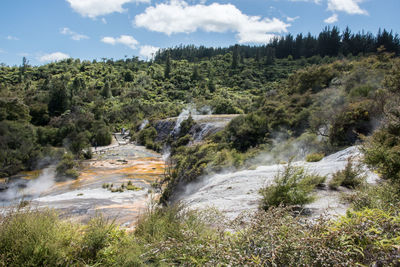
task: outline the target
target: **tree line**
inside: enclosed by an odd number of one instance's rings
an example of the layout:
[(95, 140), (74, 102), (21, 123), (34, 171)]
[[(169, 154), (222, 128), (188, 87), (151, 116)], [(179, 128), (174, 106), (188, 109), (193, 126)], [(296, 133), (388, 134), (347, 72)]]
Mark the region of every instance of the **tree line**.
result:
[(307, 58), (318, 55), (322, 57), (327, 56), (334, 57), (342, 55), (347, 56), (351, 55), (356, 56), (360, 54), (366, 55), (377, 52), (379, 47), (384, 47), (385, 51), (399, 55), (400, 51), (400, 39), (397, 33), (384, 29), (380, 29), (376, 35), (369, 32), (363, 32), (353, 33), (348, 26), (342, 33), (338, 27), (327, 27), (316, 36), (309, 33), (306, 36), (301, 33), (295, 36), (291, 34), (287, 34), (286, 36), (276, 37), (267, 44), (259, 46), (241, 45), (236, 45), (224, 48), (218, 47), (210, 47), (190, 45), (182, 45), (171, 48), (159, 50), (156, 54), (154, 61), (160, 63), (166, 61), (168, 56), (174, 60), (180, 60), (185, 59), (191, 62), (195, 62), (199, 60), (225, 54), (230, 52), (235, 54), (235, 50), (239, 50), (240, 58), (253, 58), (258, 61), (264, 58), (271, 58), (271, 56), (278, 58), (286, 58), (290, 56), (296, 59), (303, 57)]

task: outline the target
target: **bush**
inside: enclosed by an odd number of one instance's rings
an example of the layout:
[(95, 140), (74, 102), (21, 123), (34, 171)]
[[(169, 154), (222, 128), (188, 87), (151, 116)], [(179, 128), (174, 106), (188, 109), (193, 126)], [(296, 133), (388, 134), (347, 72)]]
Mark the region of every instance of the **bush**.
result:
[(87, 263), (94, 263), (98, 261), (98, 259), (104, 257), (106, 252), (106, 248), (110, 246), (112, 243), (117, 241), (120, 237), (124, 235), (124, 232), (118, 229), (114, 223), (107, 220), (101, 216), (97, 216), (91, 220), (85, 228), (80, 251), (80, 257), (87, 260)]
[(37, 158), (40, 148), (36, 142), (36, 136), (34, 127), (26, 122), (18, 121), (0, 121), (0, 173), (2, 173), (6, 176), (10, 176), (28, 168), (31, 163)]
[(127, 190), (138, 191), (142, 190), (143, 189), (134, 185), (127, 185), (126, 188)]
[(256, 146), (262, 143), (266, 143), (268, 141), (267, 136), (268, 138), (269, 129), (267, 119), (266, 117), (257, 115), (252, 113), (248, 115), (242, 115), (235, 118), (228, 124), (225, 131), (226, 135), (226, 139), (230, 142), (232, 147), (242, 152), (244, 152), (248, 149)]
[(339, 146), (347, 146), (352, 145), (359, 139), (359, 135), (367, 135), (371, 133), (373, 126), (371, 119), (371, 112), (373, 109), (373, 105), (372, 101), (361, 101), (363, 102), (352, 103), (347, 106), (339, 113), (335, 117), (333, 121), (329, 135), (329, 140), (332, 145)]
[(288, 80), (291, 92), (296, 93), (304, 93), (309, 90), (310, 90), (314, 93), (318, 92), (327, 87), (331, 81), (337, 74), (333, 68), (329, 66), (311, 66), (304, 69), (298, 71), (290, 76)]
[[(142, 226), (146, 226), (144, 233), (140, 231), (135, 233), (139, 240), (143, 240), (143, 234), (148, 237), (147, 242), (149, 249), (144, 255), (145, 261), (157, 264), (162, 263), (168, 265), (199, 265), (208, 266), (213, 265), (244, 266), (347, 266), (381, 264), (385, 266), (397, 263), (399, 259), (397, 248), (399, 244), (399, 217), (379, 210), (371, 210), (367, 209), (360, 212), (350, 212), (345, 216), (336, 221), (321, 220), (308, 224), (298, 217), (293, 217), (288, 209), (272, 208), (266, 212), (261, 212), (252, 216), (246, 226), (236, 224), (230, 225), (236, 232), (220, 232), (210, 228), (203, 222), (204, 218), (200, 213), (193, 213), (180, 216), (180, 211), (169, 208), (167, 211), (158, 211), (149, 215), (154, 220), (146, 220)], [(162, 229), (161, 234), (155, 229)]]
[(368, 166), (378, 171), (378, 172), (382, 177), (384, 179), (388, 179), (395, 183), (399, 183), (400, 181), (400, 126), (395, 126), (393, 125), (386, 128), (379, 129), (370, 137), (367, 140), (363, 145), (362, 149), (364, 154), (364, 160)]
[(322, 184), (325, 180), (325, 178), (320, 176), (307, 174), (303, 168), (292, 166), (290, 161), (283, 171), (277, 174), (274, 179), (274, 184), (261, 189), (260, 193), (262, 197), (261, 205), (264, 210), (267, 210), (271, 207), (297, 205), (303, 206), (305, 204), (312, 202), (314, 198), (311, 193), (316, 186)]
[(77, 166), (76, 162), (74, 160), (74, 156), (70, 153), (65, 153), (62, 158), (62, 159), (58, 164), (56, 168), (56, 170), (57, 176), (61, 177), (64, 176), (73, 178), (77, 178), (79, 175), (78, 171), (76, 170)]
[(356, 192), (345, 196), (346, 200), (351, 203), (353, 209), (357, 211), (362, 210), (366, 208), (371, 209), (378, 209), (391, 212), (395, 212), (400, 204), (400, 188), (396, 185), (386, 181), (385, 181), (380, 184), (376, 185), (372, 185), (366, 184), (358, 188)]
[(61, 222), (53, 211), (37, 211), (31, 210), (25, 211), (20, 210), (16, 211), (12, 211), (0, 220), (0, 266), (63, 266), (72, 265), (76, 258), (76, 241), (79, 240), (79, 234), (75, 226), (67, 222)]
[(157, 134), (157, 132), (155, 128), (153, 127), (149, 127), (144, 129), (139, 132), (136, 139), (137, 143), (141, 145), (145, 145), (146, 147), (151, 145), (154, 144), (154, 139), (156, 138)]
[(180, 127), (178, 138), (181, 137), (186, 136), (189, 132), (192, 127), (196, 125), (196, 123), (190, 114), (188, 118), (187, 119), (182, 121), (179, 127)]
[(361, 166), (357, 165), (355, 166), (352, 158), (350, 157), (345, 167), (345, 169), (338, 171), (337, 172), (333, 174), (331, 181), (329, 183), (329, 187), (336, 190), (339, 186), (342, 186), (353, 189), (359, 186), (364, 182), (365, 178), (366, 177), (362, 175), (362, 171)]
[(390, 212), (377, 209), (364, 209), (354, 212), (349, 211), (346, 215), (334, 221), (322, 218), (312, 223), (304, 223), (304, 218), (294, 217), (288, 208), (271, 208), (267, 211), (261, 211), (249, 217), (245, 214), (227, 225), (219, 215), (211, 210), (204, 212), (190, 211), (180, 204), (176, 206), (162, 207), (150, 206), (149, 211), (140, 219), (134, 233), (129, 233), (119, 229), (115, 224), (100, 217), (95, 217), (85, 226), (60, 221), (55, 213), (47, 211), (18, 211), (7, 215), (0, 220), (0, 266), (166, 266), (326, 266), (370, 266), (374, 265), (395, 266), (399, 261), (398, 247), (400, 246), (400, 218), (397, 205), (395, 212)]
[(306, 162), (317, 162), (323, 159), (325, 155), (326, 154), (320, 153), (311, 153), (313, 154), (308, 154), (306, 157)]
[(92, 144), (99, 146), (106, 146), (111, 144), (112, 140), (112, 135), (109, 129), (105, 124), (102, 124), (98, 127), (94, 128), (94, 134)]

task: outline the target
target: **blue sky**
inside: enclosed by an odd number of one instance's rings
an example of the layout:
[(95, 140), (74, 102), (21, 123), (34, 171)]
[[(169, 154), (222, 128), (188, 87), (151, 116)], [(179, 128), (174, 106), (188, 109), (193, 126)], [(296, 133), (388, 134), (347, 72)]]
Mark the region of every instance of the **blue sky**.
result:
[(318, 34), (326, 25), (337, 26), (342, 30), (348, 25), (354, 33), (363, 30), (376, 33), (380, 27), (400, 33), (399, 18), (400, 0), (224, 0), (70, 0), (0, 0), (0, 62), (9, 65), (20, 65), (24, 56), (28, 58), (30, 64), (37, 65), (70, 57), (84, 59), (119, 58), (138, 56), (143, 59), (149, 58), (156, 49), (185, 44), (225, 47), (236, 43), (256, 45), (265, 43), (272, 37), (278, 35), (305, 33)]

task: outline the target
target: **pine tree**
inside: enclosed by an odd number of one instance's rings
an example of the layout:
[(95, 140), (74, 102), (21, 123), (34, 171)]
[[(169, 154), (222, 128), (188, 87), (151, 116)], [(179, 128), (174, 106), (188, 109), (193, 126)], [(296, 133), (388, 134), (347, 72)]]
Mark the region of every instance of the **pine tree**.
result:
[(196, 64), (193, 69), (193, 73), (191, 79), (192, 77), (192, 81), (196, 81), (200, 79), (199, 68), (198, 70), (198, 65)]
[(209, 79), (208, 84), (208, 88), (210, 92), (211, 93), (215, 92), (216, 88), (215, 81), (214, 83), (214, 78), (211, 76)]
[(168, 50), (166, 58), (166, 64), (164, 72), (164, 77), (165, 79), (169, 79), (170, 78), (171, 66), (171, 55), (169, 50)]
[(65, 83), (61, 80), (57, 79), (52, 81), (51, 84), (50, 89), (51, 87), (50, 96), (50, 100), (48, 104), (48, 110), (51, 115), (59, 116), (60, 115), (67, 110), (69, 105), (68, 101), (68, 97), (67, 88), (65, 87)]
[(107, 80), (102, 90), (101, 95), (105, 98), (110, 98), (112, 96), (110, 83)]
[(235, 69), (238, 67), (239, 61), (239, 46), (236, 44), (233, 49), (232, 60), (232, 68)]
[(275, 58), (275, 49), (271, 47), (268, 47), (266, 52), (267, 54), (266, 65), (270, 65), (274, 64)]

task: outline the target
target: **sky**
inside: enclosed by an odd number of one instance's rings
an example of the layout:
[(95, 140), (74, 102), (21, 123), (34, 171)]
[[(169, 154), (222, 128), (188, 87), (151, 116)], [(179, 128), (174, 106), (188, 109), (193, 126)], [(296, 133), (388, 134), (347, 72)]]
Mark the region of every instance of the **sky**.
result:
[(400, 8), (400, 0), (232, 0), (228, 1), (224, 0), (0, 0), (0, 62), (10, 66), (22, 64), (22, 58), (26, 57), (31, 65), (39, 65), (68, 58), (78, 58), (85, 60), (108, 58), (119, 59), (136, 56), (144, 60), (150, 59), (159, 48), (173, 47), (182, 44), (189, 44), (219, 47), (224, 47), (236, 44), (260, 45), (266, 43), (274, 37), (288, 34), (309, 33), (316, 35), (326, 26), (337, 26), (343, 31), (348, 25), (353, 32), (364, 31), (376, 34), (380, 27), (400, 33), (400, 25), (398, 15)]

